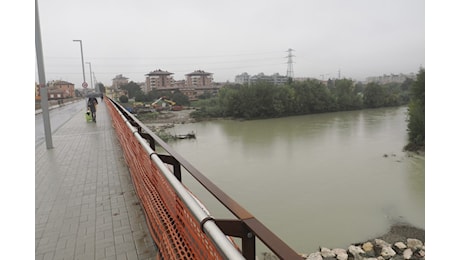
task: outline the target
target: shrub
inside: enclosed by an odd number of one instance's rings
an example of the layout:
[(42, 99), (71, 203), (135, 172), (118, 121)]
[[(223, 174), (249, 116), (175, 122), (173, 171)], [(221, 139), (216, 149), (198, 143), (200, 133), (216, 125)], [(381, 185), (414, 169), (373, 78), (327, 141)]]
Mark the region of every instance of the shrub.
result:
[(129, 100), (127, 96), (125, 95), (123, 95), (119, 97), (119, 101), (122, 103), (128, 103), (128, 99)]

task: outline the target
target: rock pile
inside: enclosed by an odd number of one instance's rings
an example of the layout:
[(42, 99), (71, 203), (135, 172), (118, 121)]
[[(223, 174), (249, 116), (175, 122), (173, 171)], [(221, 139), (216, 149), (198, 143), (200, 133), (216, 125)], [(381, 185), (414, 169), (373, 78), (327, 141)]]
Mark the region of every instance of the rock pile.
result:
[(300, 254), (304, 259), (311, 260), (406, 260), (404, 259), (416, 260), (425, 259), (425, 246), (423, 242), (417, 239), (412, 238), (408, 238), (405, 242), (400, 241), (392, 244), (380, 239), (376, 239), (362, 243), (350, 245), (347, 250), (343, 249), (329, 249), (324, 247), (320, 247), (319, 251), (309, 254)]

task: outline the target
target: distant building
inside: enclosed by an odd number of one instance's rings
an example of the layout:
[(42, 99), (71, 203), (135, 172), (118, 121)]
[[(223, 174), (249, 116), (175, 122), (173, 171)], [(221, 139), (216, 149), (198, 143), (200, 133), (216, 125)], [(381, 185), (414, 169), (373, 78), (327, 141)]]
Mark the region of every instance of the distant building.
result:
[(250, 80), (250, 76), (247, 72), (243, 72), (242, 74), (235, 76), (235, 83), (241, 84), (245, 85), (243, 84), (249, 84)]
[(73, 83), (68, 82), (59, 80), (60, 81), (52, 81), (48, 83), (48, 91), (49, 99), (59, 99), (70, 98), (75, 97), (75, 87)]
[(399, 73), (401, 74), (392, 74), (388, 75), (384, 74), (383, 76), (379, 76), (367, 77), (366, 79), (366, 83), (372, 82), (381, 83), (379, 84), (396, 83), (403, 83), (407, 78), (415, 80), (416, 79), (416, 75), (415, 73), (405, 74)]
[(178, 89), (185, 88), (186, 85), (185, 80), (175, 80), (175, 87), (180, 88)]
[(288, 80), (288, 78), (287, 76), (283, 76), (278, 73), (274, 73), (276, 74), (271, 75), (272, 81), (274, 85), (283, 85), (287, 84)]
[(118, 74), (120, 75), (116, 75), (116, 77), (112, 79), (112, 87), (115, 91), (119, 91), (121, 86), (127, 84), (128, 84), (128, 78), (122, 76), (122, 74)]
[(212, 95), (217, 93), (219, 88), (213, 84), (213, 80), (213, 76), (212, 78), (213, 73), (202, 71), (204, 70), (194, 70), (196, 71), (186, 74), (185, 85), (184, 87), (180, 88), (180, 91), (187, 96), (188, 96), (189, 100), (197, 100), (199, 96), (207, 93)]
[(206, 72), (202, 70), (197, 70), (193, 72), (185, 75), (186, 77), (185, 83), (186, 87), (210, 87), (212, 84), (213, 79), (212, 77), (212, 73)]
[(248, 75), (247, 73), (242, 73), (244, 74), (238, 75), (235, 77), (235, 81), (237, 81), (237, 83), (244, 84), (252, 84), (259, 81), (262, 81), (274, 84), (275, 85), (283, 85), (287, 83), (288, 82), (288, 78), (287, 76), (283, 76), (278, 73), (276, 73), (272, 75), (265, 75), (264, 73), (260, 73), (256, 75), (252, 76)]
[[(292, 79), (294, 80), (292, 81), (297, 82), (304, 82), (309, 80), (313, 80), (316, 78), (302, 77), (296, 77)], [(324, 81), (323, 79), (322, 81)]]
[(219, 86), (213, 83), (213, 73), (208, 72), (201, 70), (196, 70), (192, 72), (185, 75), (185, 80), (175, 80), (172, 76), (174, 73), (159, 69), (145, 74), (146, 78), (145, 85), (145, 91), (146, 93), (154, 89), (159, 90), (169, 90), (174, 91), (178, 90), (189, 98), (189, 100), (197, 100), (199, 96), (208, 93), (212, 95), (218, 92)]
[(169, 72), (158, 69), (158, 70), (153, 71), (145, 75), (146, 77), (146, 89), (149, 91), (153, 89), (171, 89), (175, 88), (175, 82), (172, 76), (174, 73)]

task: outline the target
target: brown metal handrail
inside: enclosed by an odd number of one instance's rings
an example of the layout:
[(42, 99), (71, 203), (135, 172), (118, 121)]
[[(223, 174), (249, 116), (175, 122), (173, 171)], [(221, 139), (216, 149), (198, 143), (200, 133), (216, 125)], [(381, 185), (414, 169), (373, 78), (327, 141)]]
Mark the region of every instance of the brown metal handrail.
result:
[(255, 245), (255, 237), (259, 238), (269, 249), (281, 259), (304, 259), (292, 249), (250, 213), (212, 182), (191, 164), (154, 133), (138, 119), (131, 114), (122, 106), (110, 98), (110, 100), (129, 121), (132, 126), (136, 127), (141, 136), (149, 142), (151, 148), (156, 151), (155, 145), (161, 146), (169, 155), (158, 155), (164, 163), (173, 164), (173, 172), (176, 178), (181, 182), (181, 166), (185, 169), (206, 189), (221, 203), (231, 212), (235, 215), (237, 219), (206, 219), (201, 225), (206, 221), (213, 220), (224, 233), (229, 236), (238, 237), (242, 239), (242, 254), (247, 259), (255, 259), (256, 254)]

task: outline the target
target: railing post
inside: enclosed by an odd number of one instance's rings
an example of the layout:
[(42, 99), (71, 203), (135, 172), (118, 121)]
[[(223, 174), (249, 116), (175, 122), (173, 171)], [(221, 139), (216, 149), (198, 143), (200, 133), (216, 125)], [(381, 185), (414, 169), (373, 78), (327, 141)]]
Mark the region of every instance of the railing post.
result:
[(242, 236), (242, 252), (243, 256), (247, 259), (253, 259), (255, 260), (256, 253), (255, 248), (256, 247), (255, 242), (255, 237), (253, 233), (248, 229), (246, 234), (243, 238)]
[(249, 260), (255, 260), (256, 254), (255, 245), (256, 247), (255, 240), (255, 236), (251, 231), (246, 225), (246, 224), (239, 220), (215, 219), (216, 224), (222, 231), (226, 235), (234, 237), (238, 237), (242, 239), (242, 253), (245, 258)]

